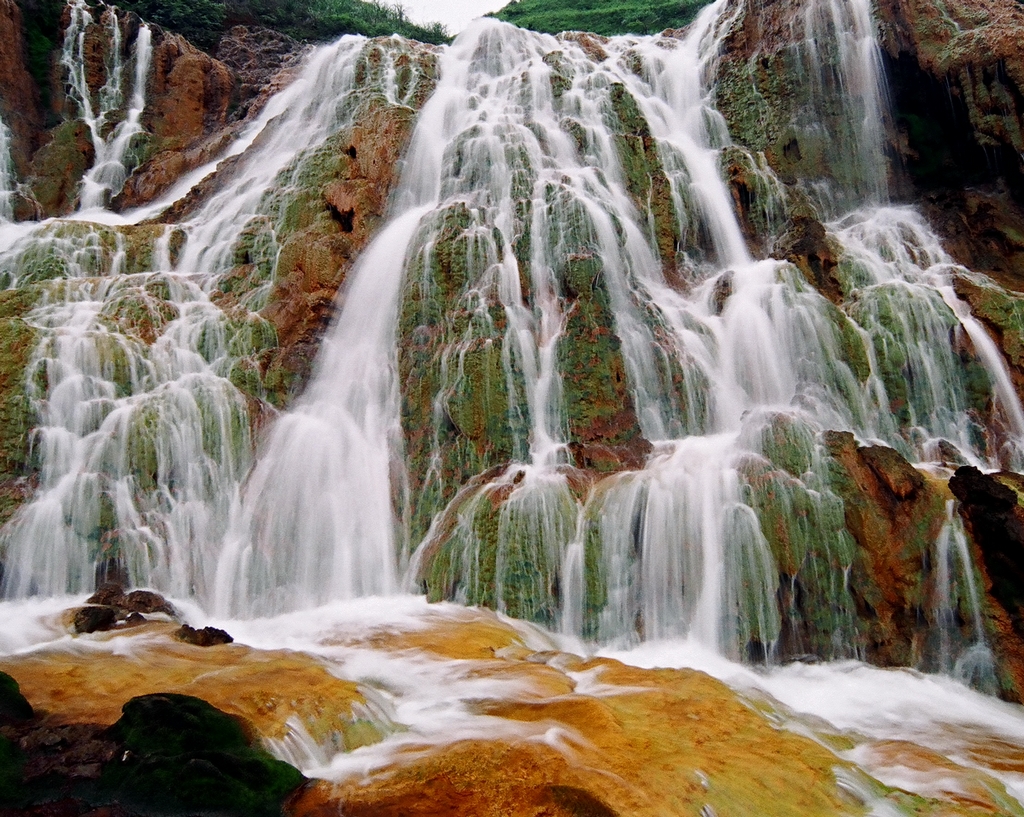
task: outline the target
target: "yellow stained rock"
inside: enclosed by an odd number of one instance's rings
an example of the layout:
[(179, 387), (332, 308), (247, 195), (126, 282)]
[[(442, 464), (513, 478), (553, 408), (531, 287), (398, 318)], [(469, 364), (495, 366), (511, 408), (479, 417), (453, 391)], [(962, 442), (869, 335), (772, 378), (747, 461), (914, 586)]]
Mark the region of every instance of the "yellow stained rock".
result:
[[(262, 651), (235, 644), (203, 648), (179, 642), (169, 635), (178, 625), (151, 623), (120, 634), (106, 634), (107, 646), (96, 645), (95, 635), (87, 646), (79, 643), (0, 659), (0, 669), (13, 677), (32, 706), (57, 722), (112, 724), (120, 717), (122, 705), (135, 696), (170, 691), (200, 697), (223, 711), (242, 717), (262, 737), (281, 740), (289, 733), (288, 719), (297, 718), (314, 739), (345, 745), (345, 729), (354, 722), (352, 706), (366, 702), (356, 684), (333, 677), (319, 660), (306, 654), (288, 651)], [(366, 741), (361, 728), (360, 743)]]

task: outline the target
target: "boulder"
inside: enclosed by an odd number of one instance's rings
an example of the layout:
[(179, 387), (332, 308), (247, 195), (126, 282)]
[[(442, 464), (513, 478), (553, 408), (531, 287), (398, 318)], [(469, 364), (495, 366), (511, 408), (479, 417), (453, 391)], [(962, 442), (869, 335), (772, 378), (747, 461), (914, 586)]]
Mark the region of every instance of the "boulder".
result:
[(90, 604), (79, 608), (74, 608), (68, 612), (70, 617), (70, 627), (73, 633), (85, 634), (114, 629), (118, 622), (118, 611), (114, 606)]
[(139, 696), (125, 703), (122, 716), (107, 733), (118, 743), (119, 756), (102, 770), (101, 791), (114, 802), (125, 804), (141, 814), (237, 815), (241, 817), (279, 817), (283, 800), (305, 780), (299, 771), (254, 744), (239, 721), (196, 697), (169, 693)]
[(22, 694), (18, 683), (8, 674), (0, 671), (0, 725), (27, 720), (33, 717), (34, 713), (32, 707)]
[(949, 481), (950, 489), (959, 501), (959, 512), (974, 545), (975, 558), (983, 577), (991, 623), (996, 635), (994, 649), (1013, 674), (1014, 690), (1004, 690), (1005, 696), (1017, 699), (1024, 698), (1024, 508), (1020, 503), (1024, 493), (1024, 476), (1005, 472), (985, 474), (973, 466), (961, 466)]
[(825, 432), (823, 441), (833, 460), (831, 485), (843, 501), (846, 527), (858, 545), (849, 580), (864, 635), (868, 661), (882, 665), (918, 666), (925, 659), (930, 612), (928, 601), (934, 576), (925, 570), (931, 550), (945, 520), (946, 486), (928, 480), (895, 450), (882, 446), (859, 446), (850, 432)]
[(114, 609), (118, 621), (122, 621), (133, 615), (148, 615), (161, 614), (175, 619), (179, 613), (161, 594), (147, 590), (133, 590), (126, 593), (122, 585), (115, 582), (103, 582), (95, 593), (86, 600), (88, 605), (104, 605)]
[(233, 643), (234, 639), (224, 630), (208, 626), (198, 630), (188, 625), (183, 625), (179, 630), (175, 631), (174, 637), (183, 642), (197, 646), (206, 647)]

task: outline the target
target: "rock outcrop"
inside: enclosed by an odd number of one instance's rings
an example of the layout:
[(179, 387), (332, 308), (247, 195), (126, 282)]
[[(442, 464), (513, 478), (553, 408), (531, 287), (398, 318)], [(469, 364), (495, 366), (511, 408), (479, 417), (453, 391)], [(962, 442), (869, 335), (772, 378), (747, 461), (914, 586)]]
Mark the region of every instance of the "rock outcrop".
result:
[(239, 84), (235, 74), (228, 66), (196, 48), (176, 33), (157, 31), (153, 45), (152, 67), (147, 84), (148, 99), (143, 121), (147, 136), (142, 154), (145, 158), (134, 171), (112, 204), (115, 209), (127, 209), (148, 203), (170, 188), (182, 175), (210, 161), (226, 146), (235, 132), (229, 127), (238, 104)]
[(1024, 699), (1024, 506), (1020, 505), (1024, 492), (1024, 479), (1021, 475), (1005, 472), (985, 474), (970, 465), (959, 468), (949, 482), (950, 489), (959, 501), (959, 511), (974, 543), (976, 560), (983, 576), (992, 623), (994, 646), (1003, 664), (1011, 674), (1016, 694), (1011, 696), (1018, 700)]
[(40, 142), (44, 118), (40, 103), (39, 92), (27, 68), (27, 53), (21, 9), (14, 0), (3, 0), (0, 4), (0, 41), (5, 44), (0, 56), (0, 118), (13, 133), (13, 141), (11, 155), (16, 171), (22, 178), (27, 174), (30, 160)]
[(912, 184), (954, 258), (974, 270), (990, 273), (1005, 286), (1019, 290), (1024, 286), (1024, 210), (1024, 161), (1021, 157), (1024, 146), (1024, 61), (1020, 50), (1024, 12), (1018, 5), (981, 0), (959, 0), (940, 6), (917, 0), (885, 0), (879, 4), (883, 45), (889, 58), (888, 69), (893, 82), (896, 123), (903, 138), (899, 144)]

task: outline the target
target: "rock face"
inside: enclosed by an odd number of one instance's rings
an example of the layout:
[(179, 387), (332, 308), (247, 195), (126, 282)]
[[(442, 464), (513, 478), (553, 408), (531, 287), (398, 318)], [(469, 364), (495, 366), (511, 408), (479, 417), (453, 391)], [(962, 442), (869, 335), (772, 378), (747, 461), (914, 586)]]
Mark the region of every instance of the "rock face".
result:
[(1020, 290), (1024, 281), (1024, 243), (1020, 240), (1024, 217), (1019, 205), (1024, 189), (1024, 166), (1020, 157), (1024, 138), (1024, 108), (1020, 103), (1024, 69), (1018, 41), (1024, 28), (1024, 14), (1019, 6), (979, 0), (951, 3), (943, 12), (927, 2), (886, 0), (878, 5), (893, 80), (897, 123), (904, 140), (901, 145), (912, 185), (922, 194), (922, 204), (956, 259), (972, 269), (990, 273), (1005, 286)]
[(237, 105), (233, 114), (236, 118), (243, 119), (251, 115), (281, 83), (279, 76), (283, 70), (295, 68), (306, 50), (302, 45), (284, 34), (267, 28), (239, 25), (231, 28), (219, 41), (216, 50), (216, 58), (234, 72), (238, 82)]
[(1024, 687), (1024, 558), (1024, 509), (1020, 504), (1020, 498), (1024, 493), (1024, 476), (1004, 472), (985, 475), (972, 466), (963, 466), (956, 471), (948, 486), (959, 501), (959, 510), (974, 541), (991, 607), (996, 648), (1010, 671), (1019, 694)]
[(232, 133), (228, 128), (238, 101), (239, 83), (233, 71), (223, 63), (194, 47), (180, 35), (158, 31), (154, 39), (151, 71), (147, 84), (148, 103), (142, 121), (148, 135), (143, 153), (146, 158), (132, 174), (113, 203), (114, 209), (125, 209), (146, 204), (167, 190), (180, 176), (209, 161), (227, 144)]
[[(239, 87), (233, 71), (175, 34), (155, 29), (146, 91), (147, 103), (142, 123), (145, 133), (133, 143), (134, 165), (141, 165), (115, 201), (115, 207), (125, 208), (146, 203), (165, 191), (180, 175), (211, 159), (230, 135), (226, 128), (238, 109)], [(63, 121), (43, 131), (43, 116), (39, 108), (39, 90), (26, 69), (20, 12), (13, 1), (5, 3), (0, 16), (5, 49), (0, 69), (0, 115), (14, 133), (12, 156), (18, 177), (25, 181), (32, 200), (19, 205), (15, 215), (24, 219), (66, 214), (76, 207), (79, 181), (95, 159), (92, 138), (67, 94), (56, 54), (49, 92), (51, 102), (50, 118)], [(109, 11), (95, 11), (94, 21), (85, 32), (84, 62), (81, 67), (91, 94), (98, 95), (113, 59), (108, 27)], [(130, 61), (141, 22), (135, 15), (119, 12), (116, 21), (121, 37), (119, 60)], [(62, 29), (70, 25), (70, 12), (65, 8)], [(246, 111), (258, 107), (250, 97)], [(124, 82), (129, 84), (130, 62)]]
[(21, 10), (14, 0), (4, 0), (0, 5), (0, 39), (5, 45), (0, 60), (0, 118), (13, 133), (12, 158), (19, 176), (24, 177), (28, 170), (30, 159), (38, 146), (42, 135), (43, 115), (40, 105), (38, 89), (27, 69), (27, 55)]
[(941, 485), (928, 481), (893, 449), (881, 446), (857, 447), (850, 433), (828, 432), (825, 442), (837, 465), (833, 482), (844, 503), (846, 526), (857, 543), (857, 556), (850, 581), (858, 606), (858, 617), (863, 623), (867, 656), (872, 662), (890, 666), (922, 665), (927, 647), (925, 637), (937, 624), (931, 611), (935, 574), (922, 568), (944, 523), (945, 494)]
[[(885, 390), (894, 424), (888, 448), (804, 423), (802, 401), (814, 404), (813, 384), (770, 417), (741, 420), (756, 442), (735, 469), (736, 503), (757, 513), (750, 534), (778, 576), (765, 611), (736, 600), (738, 658), (864, 657), (881, 664), (938, 668), (930, 638), (939, 590), (930, 550), (947, 520), (945, 488), (907, 463), (927, 400), (907, 362), (909, 306), (869, 283), (830, 220), (848, 203), (887, 188), (924, 203), (954, 257), (1014, 288), (1024, 279), (1024, 186), (1020, 64), (1012, 43), (1024, 29), (1024, 12), (983, 0), (951, 1), (947, 16), (918, 0), (883, 1), (879, 18), (897, 102), (886, 145), (870, 163), (856, 153), (855, 120), (838, 90), (837, 55), (825, 52), (824, 86), (803, 82), (812, 34), (797, 2), (751, 3), (737, 4), (714, 66), (716, 103), (734, 140), (718, 156), (748, 249), (758, 258), (774, 257), (791, 301), (815, 299), (818, 321), (807, 334), (836, 341), (824, 351), (842, 368), (844, 396)], [(650, 313), (597, 248), (596, 227), (568, 181), (552, 178), (541, 196), (525, 138), (508, 146), (510, 225), (499, 242), (470, 195), (452, 197), (420, 226), (399, 307), (397, 363), (405, 470), (395, 467), (394, 496), (410, 544), (427, 540), (418, 577), (431, 599), (458, 599), (555, 626), (566, 591), (566, 552), (542, 544), (554, 540), (581, 550), (583, 635), (601, 637), (602, 613), (618, 591), (601, 557), (601, 500), (641, 474), (657, 450), (644, 433), (658, 405), (642, 418), (640, 390), (630, 383), (628, 344), (657, 348), (647, 374), (672, 416), (663, 435), (675, 441), (713, 433), (712, 410), (698, 395), (705, 370), (674, 355), (668, 321)], [(367, 44), (353, 74), (352, 122), (293, 160), (237, 236), (224, 241), (225, 270), (203, 290), (224, 319), (201, 349), (254, 428), (292, 403), (305, 387), (351, 267), (384, 221), (418, 112), (438, 83), (437, 51), (384, 39)], [(187, 172), (211, 161), (295, 71), (301, 48), (268, 31), (238, 27), (209, 56), (171, 32), (154, 31), (152, 66), (133, 172), (112, 206), (120, 211), (154, 201)], [(166, 271), (188, 250), (189, 218), (230, 183), (243, 162), (232, 159), (154, 223), (114, 228), (54, 227), (44, 241), (92, 258), (70, 273), (51, 257), (29, 258), (8, 277), (22, 287), (0, 303), (0, 523), (6, 519), (36, 479), (28, 443), (32, 423), (24, 384), (38, 332), (25, 318), (34, 304), (57, 291), (53, 280)], [(724, 322), (742, 280), (734, 269), (705, 280), (719, 253), (697, 207), (674, 193), (671, 165), (627, 76), (608, 84), (601, 120), (629, 208), (639, 213), (659, 286), (688, 296), (707, 283), (713, 321), (688, 315), (685, 331), (713, 335)], [(55, 126), (42, 136), (28, 75), (15, 61), (0, 63), (0, 96), (18, 141), (14, 160), (35, 200), (32, 215), (66, 214), (76, 207), (77, 186), (96, 157), (90, 135), (66, 97), (54, 94)], [(557, 305), (557, 326), (544, 327), (557, 379), (558, 466), (538, 477), (530, 463), (540, 424), (530, 425), (525, 367), (509, 328), (512, 314), (492, 272), (499, 259), (516, 266), (508, 285), (532, 322), (543, 298)], [(984, 457), (1002, 453), (1009, 421), (996, 403), (979, 354), (948, 302), (935, 295), (936, 331), (929, 337), (965, 375), (961, 409)], [(102, 307), (103, 331), (151, 351), (186, 312), (159, 280)], [(956, 275), (956, 293), (995, 336), (1020, 392), (1024, 390), (1024, 308), (1014, 294), (963, 273)], [(566, 54), (574, 46), (603, 61), (613, 45), (596, 37), (570, 35), (543, 56), (547, 95), (569, 101), (577, 78)], [(80, 608), (71, 622), (77, 633), (95, 633), (148, 613), (124, 594)], [(544, 781), (531, 795), (553, 810), (615, 811), (602, 796), (577, 794), (576, 783)], [(118, 529), (100, 505), (86, 528), (104, 569), (119, 579)], [(624, 522), (623, 573), (639, 572), (645, 519), (639, 509)], [(582, 160), (597, 144), (568, 101), (559, 126)], [(93, 31), (84, 68), (94, 90), (102, 85), (110, 45)], [(452, 187), (469, 180), (470, 130), (446, 155)], [(161, 478), (151, 431), (132, 479), (154, 491)], [(989, 625), (1014, 627), (1015, 603), (995, 583)], [(9, 2), (0, 18), (0, 41), (19, 44), (17, 11)], [(960, 599), (946, 633), (969, 643), (972, 625)], [(1019, 696), (1023, 677), (1008, 646), (1004, 693)], [(116, 19), (129, 51), (141, 23), (123, 14)], [(644, 637), (655, 622), (637, 613), (628, 624), (629, 636)], [(543, 264), (550, 292), (541, 291), (538, 243), (558, 248)], [(218, 633), (184, 633), (194, 644), (227, 643)], [(951, 115), (936, 111), (948, 76), (953, 95)], [(124, 366), (110, 381), (126, 393), (136, 385)], [(936, 441), (943, 463), (962, 459), (951, 442)], [(987, 528), (963, 510), (981, 552)], [(249, 438), (225, 420), (221, 427), (248, 453)], [(624, 55), (638, 76), (644, 69), (640, 52)], [(634, 310), (632, 326), (616, 317), (624, 305)], [(625, 242), (621, 218), (607, 230)], [(836, 202), (819, 192), (831, 179)], [(396, 93), (383, 94), (385, 72)], [(763, 631), (749, 623), (764, 612)]]

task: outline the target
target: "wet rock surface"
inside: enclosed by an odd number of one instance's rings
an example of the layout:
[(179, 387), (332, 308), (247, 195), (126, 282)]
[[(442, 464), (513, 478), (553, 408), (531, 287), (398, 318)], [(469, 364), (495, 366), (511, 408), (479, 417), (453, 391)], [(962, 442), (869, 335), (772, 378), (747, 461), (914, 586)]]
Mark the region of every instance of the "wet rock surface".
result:
[(1024, 476), (1004, 472), (985, 474), (973, 466), (964, 466), (957, 469), (949, 483), (950, 489), (959, 501), (959, 510), (976, 548), (993, 612), (997, 649), (1006, 654), (1008, 665), (1014, 674), (1018, 689), (1024, 689), (1024, 575), (1024, 510), (1019, 501), (1024, 492)]
[(858, 605), (858, 613), (864, 627), (868, 660), (884, 665), (915, 665), (921, 660), (928, 630), (928, 582), (935, 580), (922, 569), (943, 524), (946, 497), (941, 486), (928, 481), (895, 450), (882, 446), (858, 446), (849, 432), (826, 432), (823, 439), (836, 465), (832, 482), (843, 501), (846, 525), (857, 545), (850, 584)]
[(184, 624), (179, 630), (175, 631), (174, 637), (183, 642), (197, 646), (206, 647), (233, 643), (234, 639), (224, 630), (209, 626), (198, 629)]
[(31, 157), (40, 144), (43, 128), (43, 112), (40, 105), (39, 92), (27, 68), (27, 53), (21, 8), (14, 0), (4, 0), (0, 5), (0, 41), (5, 44), (0, 56), (0, 116), (13, 133), (14, 143), (11, 155), (16, 169), (21, 177), (26, 174)]
[(153, 591), (143, 590), (125, 591), (120, 584), (108, 582), (101, 585), (97, 591), (86, 600), (86, 605), (66, 611), (64, 617), (72, 632), (82, 634), (101, 632), (145, 623), (151, 615), (163, 620), (178, 618), (178, 611), (161, 595)]

